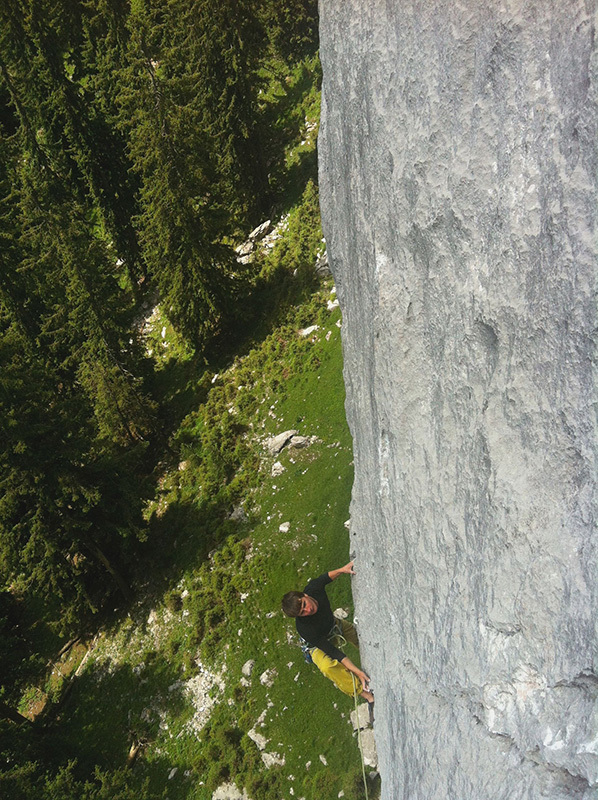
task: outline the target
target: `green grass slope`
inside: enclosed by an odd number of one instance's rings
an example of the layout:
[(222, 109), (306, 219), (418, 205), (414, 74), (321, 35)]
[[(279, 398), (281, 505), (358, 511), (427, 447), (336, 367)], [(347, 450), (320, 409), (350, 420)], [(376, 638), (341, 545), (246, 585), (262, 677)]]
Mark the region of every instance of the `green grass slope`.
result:
[[(259, 345), (214, 380), (205, 402), (184, 420), (179, 435), (187, 458), (164, 477), (165, 493), (159, 513), (164, 520), (171, 505), (181, 507), (194, 502), (199, 521), (220, 475), (213, 475), (206, 449), (229, 448), (236, 475), (225, 487), (233, 513), (208, 540), (215, 545), (207, 557), (187, 540), (207, 535), (204, 520), (195, 531), (188, 518), (184, 532), (171, 531), (165, 546), (184, 553), (161, 596), (140, 605), (124, 622), (100, 635), (75, 687), (68, 729), (92, 762), (107, 768), (125, 761), (133, 739), (144, 743), (134, 768), (140, 779), (149, 776), (154, 791), (166, 790), (169, 798), (206, 800), (220, 783), (232, 780), (255, 800), (289, 797), (333, 798), (342, 790), (347, 798), (360, 796), (360, 757), (348, 718), (354, 704), (304, 661), (291, 623), (280, 612), (280, 598), (289, 588), (302, 587), (309, 578), (348, 561), (347, 517), (352, 481), (352, 450), (344, 413), (339, 308), (329, 311), (327, 305), (332, 298), (330, 281), (299, 307)], [(309, 446), (268, 456), (264, 439), (289, 429), (317, 439)], [(350, 579), (342, 577), (329, 589), (332, 604), (351, 611)], [(265, 767), (257, 744), (246, 735), (254, 727), (268, 742), (264, 752), (274, 753), (284, 764)], [(217, 443), (206, 446), (209, 419), (221, 425)], [(251, 677), (245, 680), (241, 669), (248, 660), (256, 661)], [(319, 328), (306, 338), (297, 331), (309, 323)], [(261, 684), (260, 675), (273, 670), (272, 687)], [(281, 476), (271, 477), (275, 460), (285, 468)]]

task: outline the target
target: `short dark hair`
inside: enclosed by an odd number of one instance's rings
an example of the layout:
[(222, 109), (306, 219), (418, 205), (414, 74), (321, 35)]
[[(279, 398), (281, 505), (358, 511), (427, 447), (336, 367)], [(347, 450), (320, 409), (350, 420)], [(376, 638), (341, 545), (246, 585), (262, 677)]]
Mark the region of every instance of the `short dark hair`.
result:
[(301, 600), (304, 596), (304, 592), (298, 591), (291, 591), (286, 593), (282, 599), (282, 609), (285, 615), (292, 617), (298, 617), (301, 610)]

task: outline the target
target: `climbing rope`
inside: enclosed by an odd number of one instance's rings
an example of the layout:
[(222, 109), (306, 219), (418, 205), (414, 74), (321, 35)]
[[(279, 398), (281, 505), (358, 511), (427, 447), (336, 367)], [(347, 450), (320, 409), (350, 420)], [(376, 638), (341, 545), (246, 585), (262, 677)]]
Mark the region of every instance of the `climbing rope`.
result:
[(362, 745), (361, 740), (361, 727), (359, 719), (357, 695), (355, 680), (355, 677), (352, 672), (354, 702), (355, 704), (356, 723), (358, 735), (358, 743), (360, 755), (364, 788), (365, 796), (366, 800), (369, 800), (367, 781), (365, 769), (365, 765)]

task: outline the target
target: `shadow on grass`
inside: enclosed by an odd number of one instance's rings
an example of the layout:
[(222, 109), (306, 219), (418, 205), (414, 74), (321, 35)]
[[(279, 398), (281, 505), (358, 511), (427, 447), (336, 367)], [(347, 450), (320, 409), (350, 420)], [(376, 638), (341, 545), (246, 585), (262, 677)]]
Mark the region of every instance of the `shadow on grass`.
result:
[[(279, 75), (280, 84), (272, 100), (264, 106), (259, 124), (267, 134), (265, 138), (268, 144), (266, 156), (274, 212), (279, 213), (289, 208), (300, 196), (306, 182), (310, 177), (315, 180), (317, 175), (317, 158), (314, 150), (309, 151), (311, 163), (308, 171), (303, 173), (287, 166), (287, 153), (291, 147), (298, 146), (305, 134), (306, 114), (317, 99), (321, 81), (321, 69), (318, 61), (311, 64), (305, 62), (301, 65), (299, 75), (294, 82), (290, 76)], [(301, 186), (302, 173), (304, 177), (304, 182)]]
[(161, 600), (167, 591), (174, 589), (184, 575), (207, 559), (210, 552), (216, 548), (232, 535), (242, 538), (246, 534), (248, 523), (226, 518), (230, 509), (225, 503), (209, 502), (202, 506), (191, 502), (175, 502), (170, 503), (161, 516), (154, 515), (150, 522), (150, 533), (141, 553), (136, 580), (143, 593), (145, 605)]
[(318, 171), (317, 148), (299, 151), (281, 176), (281, 184), (278, 193), (278, 198), (275, 210), (280, 213), (296, 204), (300, 199), (307, 183), (311, 179), (316, 185), (318, 181)]
[(205, 363), (202, 358), (195, 356), (183, 360), (171, 359), (153, 373), (151, 381), (151, 388), (152, 396), (160, 403), (163, 410), (161, 422), (167, 425), (168, 430), (172, 430), (189, 411), (205, 400), (208, 389), (201, 386), (201, 379), (206, 369)]
[(152, 652), (146, 655), (143, 669), (133, 669), (126, 664), (114, 668), (107, 662), (88, 669), (79, 677), (75, 679), (69, 695), (53, 718), (46, 721), (42, 742), (51, 744), (51, 752), (45, 752), (57, 764), (77, 759), (77, 777), (83, 780), (91, 775), (96, 765), (104, 769), (115, 769), (126, 765), (132, 742), (154, 742), (159, 735), (161, 716), (167, 711), (170, 719), (176, 719), (189, 712), (189, 703), (184, 697), (178, 679), (180, 671)]

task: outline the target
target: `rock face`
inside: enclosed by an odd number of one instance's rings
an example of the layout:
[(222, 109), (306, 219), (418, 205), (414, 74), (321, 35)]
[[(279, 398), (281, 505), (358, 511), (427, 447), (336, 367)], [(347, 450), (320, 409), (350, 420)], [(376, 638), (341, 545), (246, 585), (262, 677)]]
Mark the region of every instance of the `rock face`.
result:
[(354, 439), (356, 473), (351, 510), (351, 543), (357, 558), (354, 590), (363, 658), (376, 695), (376, 735), (384, 800), (523, 800), (595, 797), (598, 781), (596, 484), (596, 218), (598, 207), (597, 53), (594, 43), (596, 0), (498, 0), (494, 2), (320, 0), (321, 50), (324, 78), (320, 151), (320, 192), (327, 249), (342, 308), (348, 419)]

